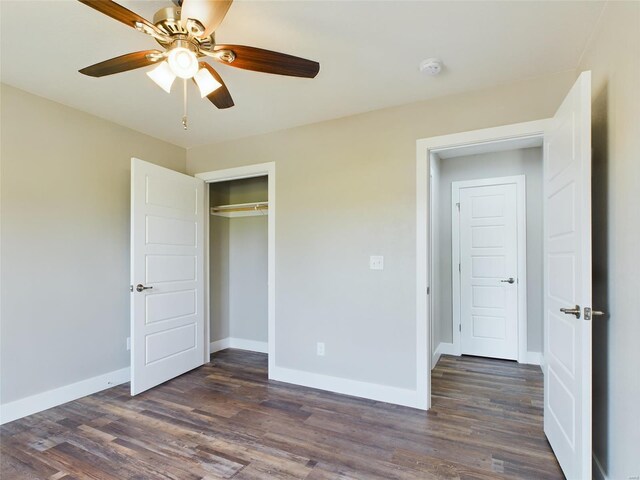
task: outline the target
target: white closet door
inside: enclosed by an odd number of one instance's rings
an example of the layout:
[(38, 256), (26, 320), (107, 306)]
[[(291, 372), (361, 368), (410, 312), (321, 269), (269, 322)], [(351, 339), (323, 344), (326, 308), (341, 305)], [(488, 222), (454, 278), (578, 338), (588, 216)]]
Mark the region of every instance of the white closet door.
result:
[(204, 181), (137, 159), (132, 159), (131, 230), (131, 394), (135, 395), (203, 364), (204, 352), (204, 218)]

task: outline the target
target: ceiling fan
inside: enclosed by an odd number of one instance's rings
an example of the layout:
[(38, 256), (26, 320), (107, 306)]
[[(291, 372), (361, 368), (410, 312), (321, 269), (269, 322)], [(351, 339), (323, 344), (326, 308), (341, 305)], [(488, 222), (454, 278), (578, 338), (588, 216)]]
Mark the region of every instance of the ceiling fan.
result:
[(319, 71), (319, 62), (254, 47), (239, 45), (215, 44), (215, 30), (219, 27), (234, 0), (174, 0), (175, 4), (157, 11), (152, 23), (135, 13), (111, 0), (78, 0), (82, 3), (106, 15), (154, 38), (165, 50), (146, 50), (123, 55), (81, 69), (80, 73), (94, 77), (100, 77), (157, 64), (147, 75), (158, 85), (169, 93), (176, 77), (184, 79), (185, 113), (183, 124), (186, 129), (186, 80), (191, 79), (197, 84), (202, 98), (207, 97), (218, 109), (233, 107), (235, 103), (221, 77), (209, 63), (200, 60), (206, 57), (220, 63), (234, 67), (261, 72), (297, 77), (314, 78)]

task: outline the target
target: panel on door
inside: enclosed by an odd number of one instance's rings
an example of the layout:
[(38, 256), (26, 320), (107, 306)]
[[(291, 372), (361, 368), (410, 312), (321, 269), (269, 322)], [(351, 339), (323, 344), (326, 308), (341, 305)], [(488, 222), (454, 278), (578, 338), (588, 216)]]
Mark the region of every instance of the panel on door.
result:
[(590, 73), (586, 72), (581, 75), (557, 111), (551, 127), (545, 134), (544, 197), (545, 230), (544, 234), (545, 262), (545, 347), (544, 430), (563, 470), (568, 479), (591, 478), (591, 320), (585, 318), (585, 307), (591, 307), (591, 217), (590, 172), (591, 156), (590, 133)]
[(517, 360), (518, 356), (518, 302), (517, 187), (515, 183), (509, 184), (465, 187), (460, 189), (459, 237), (460, 241), (460, 293), (461, 353), (473, 355)]
[(204, 233), (204, 181), (137, 159), (132, 159), (131, 228), (131, 394), (135, 395), (203, 364), (204, 352), (204, 284), (203, 273)]

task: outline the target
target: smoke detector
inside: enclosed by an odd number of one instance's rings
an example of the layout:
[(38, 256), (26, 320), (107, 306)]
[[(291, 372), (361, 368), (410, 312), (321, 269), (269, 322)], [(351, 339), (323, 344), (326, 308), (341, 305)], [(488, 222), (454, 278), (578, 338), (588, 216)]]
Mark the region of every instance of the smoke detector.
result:
[(429, 58), (421, 62), (419, 67), (420, 71), (430, 76), (437, 76), (442, 70), (442, 63), (440, 59), (434, 58)]

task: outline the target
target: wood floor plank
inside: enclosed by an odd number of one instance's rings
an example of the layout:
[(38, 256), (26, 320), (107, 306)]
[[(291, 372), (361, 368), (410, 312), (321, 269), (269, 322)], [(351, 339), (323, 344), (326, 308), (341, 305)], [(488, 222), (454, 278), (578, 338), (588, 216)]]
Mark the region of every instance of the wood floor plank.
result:
[(432, 409), (428, 412), (267, 380), (267, 355), (230, 349), (214, 354), (209, 364), (132, 398), (125, 384), (10, 423), (0, 427), (0, 474), (2, 478), (67, 480), (80, 479), (167, 479), (184, 480), (209, 479), (403, 480), (412, 479), (559, 479), (564, 478), (542, 431), (543, 376), (539, 368), (506, 361), (480, 358), (442, 356), (432, 375)]

